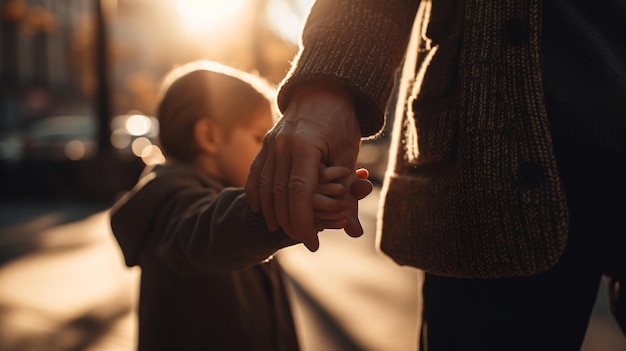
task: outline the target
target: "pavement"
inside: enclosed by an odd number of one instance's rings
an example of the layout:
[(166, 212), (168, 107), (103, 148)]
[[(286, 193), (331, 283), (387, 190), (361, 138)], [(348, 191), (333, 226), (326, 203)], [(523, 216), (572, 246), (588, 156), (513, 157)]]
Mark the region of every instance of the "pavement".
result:
[(107, 225), (107, 214), (103, 207), (90, 204), (65, 204), (33, 202), (2, 204), (0, 221), (3, 225), (0, 234), (0, 350), (22, 351), (101, 350), (133, 350), (135, 343), (136, 321), (135, 307), (138, 290), (138, 269), (127, 269), (123, 264), (122, 257)]
[[(109, 230), (107, 207), (103, 205), (22, 201), (0, 201), (0, 350), (19, 351), (58, 351), (73, 350), (128, 351), (136, 349), (136, 312), (139, 270), (125, 267), (121, 253)], [(280, 251), (276, 256), (284, 266), (300, 341), (304, 351), (361, 351), (415, 351), (419, 308), (416, 297), (419, 290), (418, 270), (398, 266), (385, 256), (376, 251), (374, 238), (379, 189), (375, 188), (374, 192), (360, 203), (360, 218), (366, 232), (361, 238), (349, 238), (341, 231), (331, 230), (320, 233), (320, 249), (312, 254), (301, 246), (294, 246)], [(582, 351), (626, 351), (626, 340), (611, 317), (606, 304), (606, 291), (600, 290)]]

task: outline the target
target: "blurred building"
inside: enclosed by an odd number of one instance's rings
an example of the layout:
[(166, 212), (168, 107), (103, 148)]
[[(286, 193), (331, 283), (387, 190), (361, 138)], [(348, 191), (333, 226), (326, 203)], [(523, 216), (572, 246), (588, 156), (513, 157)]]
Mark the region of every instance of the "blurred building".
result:
[[(162, 158), (155, 139), (158, 129), (153, 116), (160, 79), (172, 68), (193, 60), (206, 59), (218, 61), (246, 71), (255, 72), (276, 85), (283, 77), (298, 48), (298, 37), (312, 0), (43, 0), (0, 0), (0, 198), (98, 199), (110, 201), (134, 184), (143, 167)], [(375, 143), (367, 142), (363, 154), (364, 166), (377, 173), (378, 165), (386, 163), (386, 151), (378, 152)]]
[[(104, 19), (113, 14), (115, 1), (111, 0), (0, 0), (0, 197), (14, 199), (49, 198), (61, 200), (111, 200), (134, 183), (143, 165), (139, 158), (126, 156), (129, 145), (113, 155), (112, 149), (110, 124), (114, 114), (110, 101), (111, 81), (111, 64), (108, 52), (108, 29)], [(156, 135), (154, 130), (146, 131), (152, 138)]]
[(0, 13), (0, 133), (6, 133), (22, 128), (30, 122), (51, 114), (83, 114), (92, 113), (89, 98), (83, 88), (90, 76), (83, 74), (90, 70), (87, 59), (79, 56), (87, 54), (81, 51), (79, 34), (88, 23), (93, 13), (93, 2), (78, 0), (55, 1), (51, 0), (1, 0)]

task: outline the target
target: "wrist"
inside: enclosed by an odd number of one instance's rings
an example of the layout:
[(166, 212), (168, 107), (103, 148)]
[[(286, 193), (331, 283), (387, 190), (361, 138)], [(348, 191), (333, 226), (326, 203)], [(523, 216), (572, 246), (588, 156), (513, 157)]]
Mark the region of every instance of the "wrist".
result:
[[(329, 80), (311, 80), (297, 86), (285, 110), (285, 115), (296, 116), (315, 116), (318, 121), (322, 123), (332, 123), (337, 127), (355, 134), (355, 137), (360, 140), (360, 126), (355, 111), (355, 100), (349, 90), (337, 82)], [(337, 124), (339, 120), (343, 121)]]

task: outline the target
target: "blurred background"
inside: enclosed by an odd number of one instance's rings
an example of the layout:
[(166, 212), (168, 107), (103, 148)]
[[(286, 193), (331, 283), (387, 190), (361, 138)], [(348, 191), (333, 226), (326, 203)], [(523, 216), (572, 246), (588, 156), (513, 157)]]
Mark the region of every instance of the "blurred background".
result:
[[(177, 66), (193, 60), (208, 59), (257, 73), (276, 85), (286, 73), (298, 47), (299, 34), (312, 0), (0, 0), (0, 350), (134, 350), (136, 338), (136, 303), (139, 269), (125, 267), (121, 253), (110, 232), (108, 210), (115, 200), (134, 185), (144, 167), (164, 160), (155, 141), (159, 126), (154, 116), (157, 90), (163, 75)], [(353, 269), (338, 271), (333, 260), (318, 254), (319, 263), (311, 262), (314, 256), (296, 249), (283, 254), (304, 350), (363, 349), (363, 337), (385, 346), (414, 344), (413, 323), (415, 312), (395, 313), (414, 305), (414, 271), (400, 269), (373, 251), (377, 197), (370, 197), (369, 233), (356, 247), (351, 240), (344, 243), (348, 250), (341, 249), (342, 235), (329, 235), (323, 252), (343, 251), (335, 260), (349, 259), (354, 251), (354, 263), (374, 260), (357, 280), (344, 279), (344, 275), (355, 277)], [(398, 286), (370, 279), (376, 265), (384, 271), (377, 277), (412, 277), (407, 281), (399, 279), (406, 301), (390, 295), (387, 301), (397, 307), (393, 309), (366, 299), (357, 304), (345, 304), (360, 294), (372, 297)], [(381, 180), (386, 161), (386, 149), (375, 146), (388, 140), (385, 136), (378, 141), (364, 142), (360, 165), (369, 168), (373, 182)], [(397, 321), (370, 333), (368, 321), (379, 320), (380, 312), (398, 315)], [(363, 313), (374, 308), (377, 319)], [(330, 242), (339, 239), (339, 245)]]
[[(119, 249), (110, 232), (108, 210), (118, 197), (133, 186), (145, 166), (163, 161), (155, 139), (159, 127), (153, 115), (157, 89), (162, 76), (175, 66), (197, 59), (211, 59), (248, 71), (256, 72), (275, 84), (281, 80), (298, 48), (298, 36), (312, 0), (0, 0), (0, 350), (22, 351), (91, 350), (134, 350), (136, 338), (136, 303), (139, 270), (126, 268)], [(360, 218), (366, 234), (352, 239), (337, 231), (320, 232), (321, 248), (314, 255), (299, 245), (283, 250), (276, 256), (283, 264), (293, 303), (294, 313), (303, 351), (388, 350), (411, 351), (416, 349), (418, 271), (397, 265), (375, 250), (375, 233), (380, 186), (387, 162), (388, 130), (377, 140), (363, 142), (358, 164), (369, 169), (375, 187), (373, 193), (360, 203)], [(625, 351), (626, 343), (611, 317), (606, 304), (606, 291), (600, 291), (583, 350), (588, 351)]]
[[(134, 184), (143, 165), (161, 161), (160, 150), (154, 144), (159, 125), (153, 117), (157, 90), (162, 76), (175, 66), (195, 59), (211, 59), (248, 71), (256, 72), (276, 84), (283, 78), (297, 49), (297, 37), (312, 0), (1, 0), (0, 5), (0, 192), (0, 196), (7, 198), (43, 197), (64, 200), (110, 201)], [(386, 154), (372, 150), (363, 154), (364, 162), (373, 163)]]

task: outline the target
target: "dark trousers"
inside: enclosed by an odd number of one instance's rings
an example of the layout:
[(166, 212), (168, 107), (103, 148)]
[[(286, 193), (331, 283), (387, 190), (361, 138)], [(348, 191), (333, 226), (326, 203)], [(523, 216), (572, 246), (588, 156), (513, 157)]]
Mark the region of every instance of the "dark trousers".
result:
[(550, 350), (580, 350), (603, 275), (608, 275), (621, 281), (621, 287), (626, 288), (626, 153), (607, 150), (565, 142), (555, 142), (557, 160), (570, 211), (570, 230), (566, 249), (559, 263), (547, 271), (528, 277), (497, 279), (461, 279), (436, 276), (426, 273), (423, 286), (423, 314), (420, 346), (422, 351), (481, 350), (533, 351)]

